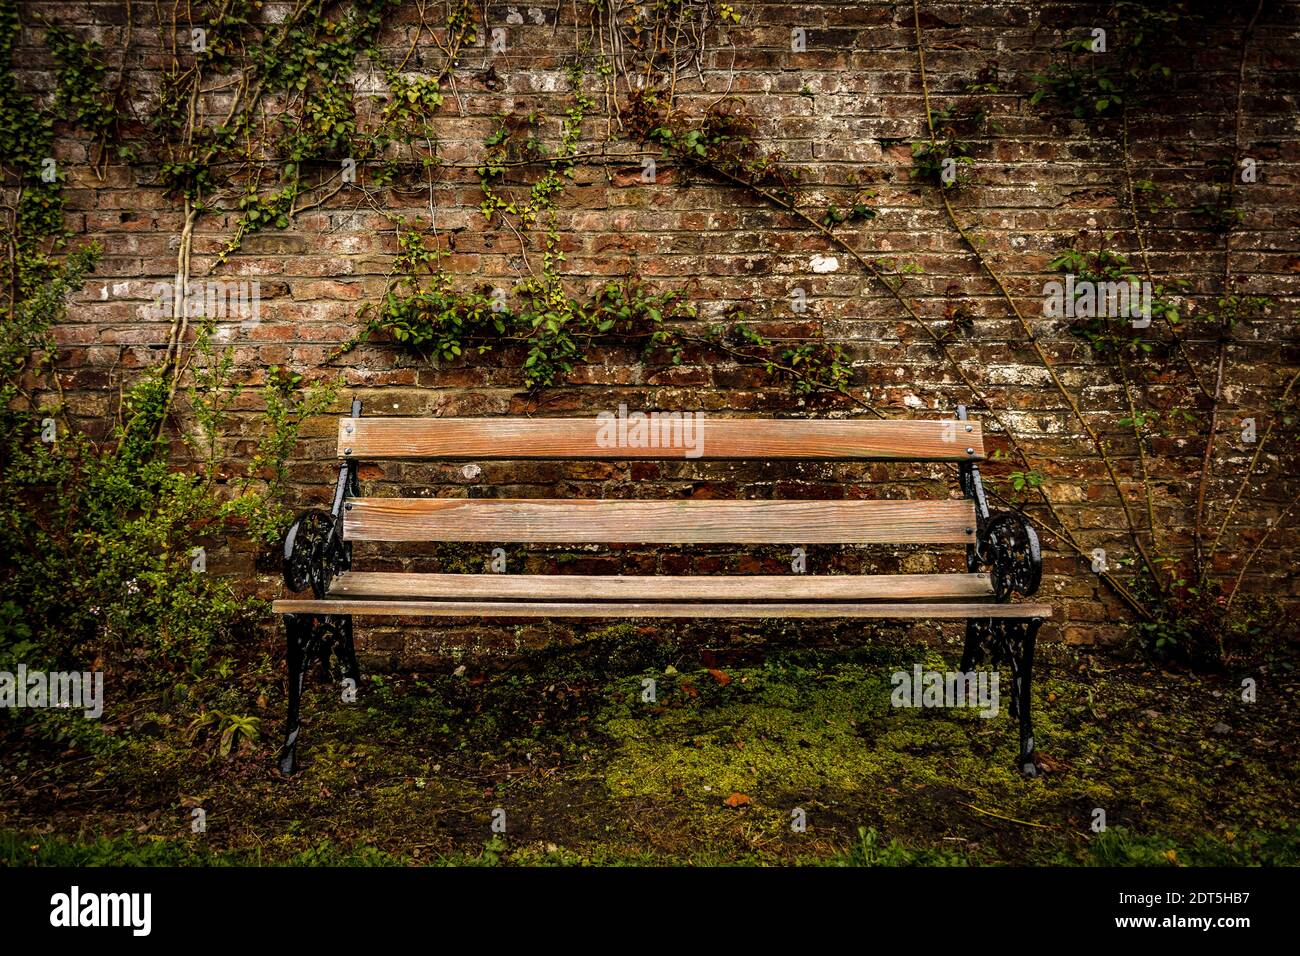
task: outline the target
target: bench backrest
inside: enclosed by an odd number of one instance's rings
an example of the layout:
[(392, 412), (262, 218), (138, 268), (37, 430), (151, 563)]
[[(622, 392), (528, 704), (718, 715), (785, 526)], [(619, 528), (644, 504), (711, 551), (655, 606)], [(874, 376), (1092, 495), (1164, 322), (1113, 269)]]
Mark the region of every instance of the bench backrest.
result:
[[(979, 422), (922, 420), (847, 420), (706, 419), (661, 418), (646, 421), (643, 432), (647, 444), (632, 444), (627, 433), (641, 426), (629, 419), (419, 418), (350, 417), (339, 420), (338, 456), (342, 459), (376, 460), (393, 459), (483, 460), (532, 459), (667, 459), (684, 457), (686, 440), (696, 444), (703, 459), (772, 459), (966, 461), (984, 458), (982, 432)], [(611, 431), (617, 439), (621, 422), (625, 439), (610, 443)]]
[[(342, 512), (344, 539), (355, 541), (459, 541), (536, 543), (969, 544), (975, 540), (976, 514), (973, 500), (591, 500), (359, 497), (354, 477)], [(354, 415), (339, 422), (338, 456), (346, 463), (369, 460), (653, 459), (696, 458), (711, 460), (746, 459), (870, 460), (976, 462), (985, 456), (979, 422), (923, 420), (809, 420), (603, 417), (538, 419), (368, 418)]]

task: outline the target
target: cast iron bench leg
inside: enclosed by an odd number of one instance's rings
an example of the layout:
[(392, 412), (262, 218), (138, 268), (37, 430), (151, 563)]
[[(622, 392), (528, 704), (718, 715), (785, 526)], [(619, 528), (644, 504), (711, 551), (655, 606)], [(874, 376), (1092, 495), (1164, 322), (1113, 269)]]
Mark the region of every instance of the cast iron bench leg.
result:
[(285, 741), (280, 752), (279, 767), (281, 774), (288, 776), (294, 772), (296, 759), (296, 745), (300, 727), (300, 703), (307, 670), (310, 664), (308, 651), (313, 627), (312, 615), (284, 615), (286, 638), (286, 666), (288, 685), (288, 702)]
[(1042, 621), (1036, 618), (1023, 622), (1016, 622), (1014, 630), (1019, 631), (1018, 639), (1010, 649), (1013, 656), (1013, 713), (1018, 718), (1020, 747), (1019, 766), (1022, 773), (1029, 778), (1037, 776), (1038, 769), (1034, 758), (1035, 744), (1032, 722), (1032, 683), (1034, 654), (1037, 633)]
[(968, 620), (961, 670), (968, 673), (987, 659), (994, 668), (1006, 663), (1012, 674), (1012, 692), (1009, 709), (1012, 718), (1017, 721), (1019, 730), (1019, 753), (1017, 765), (1026, 777), (1037, 777), (1038, 770), (1034, 756), (1036, 748), (1032, 723), (1032, 677), (1036, 637), (1042, 620), (1037, 618), (1026, 620), (989, 618)]
[(286, 665), (288, 684), (288, 709), (284, 742), (279, 755), (279, 771), (286, 776), (292, 775), (296, 768), (296, 747), (299, 735), (301, 698), (307, 674), (313, 662), (319, 661), (328, 673), (331, 649), (338, 661), (343, 676), (353, 681), (353, 690), (359, 689), (360, 675), (354, 647), (351, 615), (286, 614), (284, 618), (286, 634)]

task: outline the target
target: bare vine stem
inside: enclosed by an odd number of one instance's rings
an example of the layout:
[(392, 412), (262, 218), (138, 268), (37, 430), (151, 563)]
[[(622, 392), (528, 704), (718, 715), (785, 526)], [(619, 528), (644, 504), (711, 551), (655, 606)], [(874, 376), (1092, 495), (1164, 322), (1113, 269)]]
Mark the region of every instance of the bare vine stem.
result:
[(1265, 532), (1243, 562), (1236, 576), (1225, 606), (1225, 617), (1230, 610), (1235, 600), (1240, 591), (1246, 572), (1270, 537), (1281, 527), (1292, 511), (1300, 502), (1300, 494), (1297, 494)]
[[(1206, 558), (1207, 563), (1211, 562), (1221, 542), (1230, 521), (1251, 479), (1254, 475), (1277, 420), (1275, 415), (1270, 420), (1257, 446), (1249, 466), (1220, 523)], [(1296, 372), (1285, 387), (1279, 401), (1285, 403), (1300, 380), (1300, 371)]]
[[(946, 340), (937, 333), (900, 291), (901, 280), (897, 284), (839, 235), (785, 198), (716, 164), (710, 164), (705, 167), (713, 174), (749, 191), (774, 206), (800, 219), (803, 223), (853, 259), (890, 293), (914, 322), (924, 330), (983, 409), (986, 416), (998, 425), (1012, 449), (1026, 468), (1032, 469), (1032, 462), (1015, 434), (996, 411), (981, 389), (966, 372), (962, 365), (948, 350)], [(1092, 557), (1077, 540), (1058, 512), (1054, 503), (1040, 486), (1038, 491), (1043, 505), (1054, 521), (1051, 525), (1031, 515), (1026, 515), (1058, 538), (1080, 557), (1090, 561)], [(1149, 620), (1152, 614), (1113, 573), (1105, 570), (1098, 575), (1136, 615)]]
[[(1155, 279), (1150, 265), (1148, 246), (1138, 212), (1130, 155), (1130, 133), (1128, 104), (1126, 99), (1121, 112), (1120, 156), (1128, 199), (1127, 203), (1132, 221), (1132, 228), (1147, 281), (1155, 286)], [(1170, 334), (1175, 350), (1182, 360), (1196, 387), (1207, 398), (1211, 397), (1186, 349), (1185, 343), (1167, 313), (1161, 311), (1161, 318)]]
[[(951, 224), (1006, 302), (1054, 385), (1087, 435), (1104, 466), (1117, 495), (1130, 537), (1148, 572), (1163, 591), (1163, 585), (1159, 580), (1157, 566), (1148, 553), (1132, 515), (1122, 484), (1101, 437), (1084, 416), (1075, 398), (1064, 385), (1054, 365), (1050, 360), (999, 274), (995, 271), (966, 230), (960, 223), (946, 194), (941, 189), (940, 196), (945, 212)], [(932, 115), (918, 0), (912, 0), (914, 26), (927, 129), (932, 148), (937, 148), (937, 140)]]
[[(1218, 429), (1223, 385), (1231, 328), (1230, 321), (1220, 314), (1215, 380), (1210, 413), (1210, 421), (1198, 484), (1193, 539), (1193, 544), (1198, 580), (1204, 580), (1211, 570), (1204, 557), (1205, 515), (1205, 500)], [(1254, 28), (1263, 7), (1263, 0), (1258, 0), (1252, 17), (1243, 31), (1238, 71), (1234, 123), (1233, 153), (1229, 174), (1229, 196), (1235, 195), (1237, 169), (1241, 146), (1241, 121), (1247, 57)], [(1230, 225), (1224, 236), (1223, 285), (1223, 300), (1225, 307), (1231, 292), (1232, 229)], [(1249, 472), (1243, 478), (1243, 486), (1250, 478)]]

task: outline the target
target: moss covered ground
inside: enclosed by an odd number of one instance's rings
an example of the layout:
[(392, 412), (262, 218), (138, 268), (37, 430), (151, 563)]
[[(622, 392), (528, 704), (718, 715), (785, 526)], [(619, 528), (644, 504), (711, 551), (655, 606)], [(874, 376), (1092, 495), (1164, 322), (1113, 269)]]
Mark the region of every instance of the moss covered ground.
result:
[[(971, 710), (894, 708), (890, 675), (920, 662), (929, 670), (955, 669), (960, 650), (879, 639), (860, 647), (776, 649), (781, 642), (756, 642), (722, 661), (630, 623), (592, 629), (570, 646), (521, 655), (502, 668), (367, 677), (357, 704), (341, 703), (337, 689), (315, 679), (306, 700), (301, 772), (286, 782), (273, 772), (275, 700), (260, 746), (225, 757), (187, 745), (178, 733), (117, 730), (103, 742), (82, 737), (59, 746), (20, 730), (9, 731), (0, 761), (0, 864), (498, 864), (1163, 865), (1300, 863), (1297, 781), (1297, 676), (1283, 664), (1264, 669), (1253, 704), (1242, 700), (1241, 676), (1171, 673), (1106, 653), (1051, 646), (1041, 648), (1035, 716), (1044, 774), (1032, 781), (1015, 773), (1015, 728), (1006, 712), (985, 720)], [(205, 833), (190, 832), (195, 807), (206, 814)], [(1097, 809), (1105, 812), (1105, 831), (1094, 832)]]

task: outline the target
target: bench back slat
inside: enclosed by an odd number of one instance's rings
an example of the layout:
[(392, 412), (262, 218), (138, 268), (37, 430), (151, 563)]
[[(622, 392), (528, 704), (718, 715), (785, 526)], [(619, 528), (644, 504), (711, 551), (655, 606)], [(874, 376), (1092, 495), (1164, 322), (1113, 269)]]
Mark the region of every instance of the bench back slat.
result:
[(344, 538), (356, 541), (452, 541), (545, 543), (627, 543), (692, 544), (696, 543), (821, 544), (879, 543), (900, 544), (967, 543), (974, 540), (975, 516), (973, 503), (967, 500), (861, 500), (839, 501), (768, 500), (451, 499), (359, 498), (350, 500), (344, 514)]
[(338, 457), (361, 460), (410, 459), (668, 459), (681, 457), (711, 459), (789, 459), (949, 461), (979, 460), (985, 456), (980, 423), (930, 420), (819, 420), (745, 419), (657, 420), (642, 427), (627, 419), (574, 418), (406, 418), (360, 417), (339, 420)]

